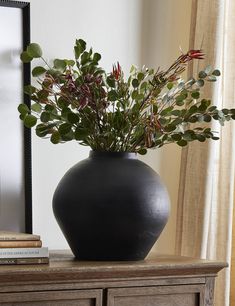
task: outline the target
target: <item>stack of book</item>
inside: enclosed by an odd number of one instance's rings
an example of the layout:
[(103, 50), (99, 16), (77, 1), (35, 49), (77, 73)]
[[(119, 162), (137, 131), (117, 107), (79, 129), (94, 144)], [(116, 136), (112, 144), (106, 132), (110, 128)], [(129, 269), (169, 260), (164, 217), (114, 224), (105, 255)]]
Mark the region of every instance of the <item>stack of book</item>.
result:
[(47, 264), (49, 261), (49, 252), (47, 247), (42, 247), (42, 242), (40, 236), (32, 234), (18, 233), (6, 231), (0, 231), (0, 265), (7, 264)]

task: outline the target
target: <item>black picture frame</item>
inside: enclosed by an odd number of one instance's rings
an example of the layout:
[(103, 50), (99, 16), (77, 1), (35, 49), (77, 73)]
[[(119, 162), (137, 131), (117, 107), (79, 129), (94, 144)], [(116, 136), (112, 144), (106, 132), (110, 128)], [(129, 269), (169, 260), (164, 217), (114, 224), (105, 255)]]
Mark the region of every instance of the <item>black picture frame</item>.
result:
[[(24, 198), (25, 202), (24, 204), (25, 216), (24, 221), (25, 219), (25, 227), (24, 231), (28, 233), (32, 233), (32, 171), (31, 148), (31, 133), (30, 129), (24, 127), (23, 130), (22, 141), (23, 139), (23, 146), (24, 152), (23, 150), (24, 175), (23, 173), (24, 181)], [(0, 1), (0, 10), (2, 6), (3, 7), (13, 8), (17, 8), (22, 11), (22, 36), (23, 34), (22, 41), (23, 49), (26, 49), (26, 47), (30, 42), (30, 3), (28, 2), (2, 0), (1, 0)], [(23, 86), (30, 84), (31, 80), (30, 73), (31, 69), (30, 68), (30, 63), (22, 64), (23, 68), (22, 74), (23, 74), (22, 80), (23, 78)], [(30, 99), (25, 93), (23, 96), (23, 87), (22, 89), (22, 95), (24, 99), (24, 103), (26, 103), (30, 108)]]

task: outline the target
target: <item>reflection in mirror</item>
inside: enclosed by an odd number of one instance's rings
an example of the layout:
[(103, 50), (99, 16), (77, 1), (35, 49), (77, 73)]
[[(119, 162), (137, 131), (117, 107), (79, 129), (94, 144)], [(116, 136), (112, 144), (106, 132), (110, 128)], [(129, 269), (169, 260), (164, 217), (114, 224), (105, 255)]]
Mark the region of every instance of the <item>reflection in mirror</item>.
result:
[[(25, 45), (29, 40), (29, 30), (25, 31), (23, 27), (27, 26), (26, 18), (29, 13), (29, 4), (27, 3), (12, 1), (0, 1), (0, 36), (1, 40), (0, 49), (0, 112), (1, 116), (0, 123), (1, 140), (0, 161), (0, 230), (8, 230), (20, 232), (31, 232), (31, 184), (30, 149), (30, 132), (24, 129), (18, 117), (17, 105), (24, 99), (23, 94), (23, 86), (29, 78), (27, 68), (23, 66), (20, 60), (20, 54)], [(28, 20), (28, 28), (29, 26), (29, 18)]]

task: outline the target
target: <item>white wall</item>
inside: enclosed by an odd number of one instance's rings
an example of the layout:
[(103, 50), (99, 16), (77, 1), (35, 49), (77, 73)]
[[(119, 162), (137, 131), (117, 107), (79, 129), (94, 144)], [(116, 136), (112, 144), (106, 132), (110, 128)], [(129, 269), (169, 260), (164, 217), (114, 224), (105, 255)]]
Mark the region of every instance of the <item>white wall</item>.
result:
[[(191, 0), (103, 0), (95, 1), (69, 0), (65, 1), (59, 0), (31, 0), (31, 41), (40, 43), (47, 58), (60, 57), (64, 58), (73, 56), (73, 45), (75, 38), (83, 38), (97, 51), (101, 53), (103, 58), (101, 63), (105, 69), (111, 69), (112, 64), (118, 60), (126, 73), (133, 62), (140, 66), (145, 63), (149, 66), (161, 66), (166, 67), (179, 53), (179, 45), (186, 51), (188, 47), (190, 8)], [(51, 205), (53, 192), (59, 180), (69, 167), (87, 156), (89, 148), (80, 147), (75, 143), (67, 143), (63, 145), (54, 145), (33, 135), (33, 216), (34, 232), (40, 234), (44, 243), (53, 249), (66, 248), (67, 244), (53, 216)], [(172, 203), (172, 215), (167, 227), (159, 241), (154, 248), (155, 252), (174, 253), (174, 244), (176, 207), (180, 159), (180, 150), (170, 146), (150, 153), (142, 159), (160, 173), (168, 188)]]

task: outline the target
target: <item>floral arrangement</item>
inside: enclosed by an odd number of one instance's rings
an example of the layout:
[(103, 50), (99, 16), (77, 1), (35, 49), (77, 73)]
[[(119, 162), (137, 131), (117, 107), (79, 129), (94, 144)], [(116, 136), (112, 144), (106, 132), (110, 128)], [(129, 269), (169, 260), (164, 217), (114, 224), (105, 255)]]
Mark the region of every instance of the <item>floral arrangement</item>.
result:
[(25, 126), (30, 128), (36, 125), (36, 134), (40, 137), (49, 137), (53, 144), (75, 140), (82, 145), (89, 146), (94, 150), (103, 151), (120, 151), (137, 152), (144, 155), (149, 148), (157, 148), (170, 143), (175, 143), (181, 146), (186, 146), (189, 142), (197, 140), (203, 142), (207, 139), (219, 139), (214, 131), (200, 124), (196, 125), (191, 123), (209, 122), (213, 119), (219, 121), (222, 126), (224, 122), (235, 118), (235, 109), (226, 109), (218, 110), (216, 106), (211, 105), (211, 101), (201, 97), (201, 90), (206, 82), (214, 82), (220, 74), (219, 70), (214, 70), (209, 66), (199, 73), (197, 77), (184, 81), (181, 77), (189, 62), (196, 59), (200, 60), (204, 58), (202, 50), (192, 50), (180, 55), (172, 65), (166, 70), (155, 70), (144, 67), (140, 70), (132, 65), (128, 79), (124, 79), (124, 74), (119, 63), (115, 64), (111, 72), (107, 73), (98, 65), (102, 55), (94, 53), (92, 49), (87, 50), (85, 41), (79, 38), (74, 46), (75, 60), (65, 59), (54, 59), (52, 66), (43, 58), (41, 47), (35, 43), (30, 44), (21, 55), (21, 60), (26, 63), (36, 58), (41, 58), (44, 65), (33, 68), (32, 74), (37, 80), (38, 87), (29, 85), (25, 87), (25, 91), (34, 102), (29, 110), (26, 104), (20, 104), (18, 109)]

